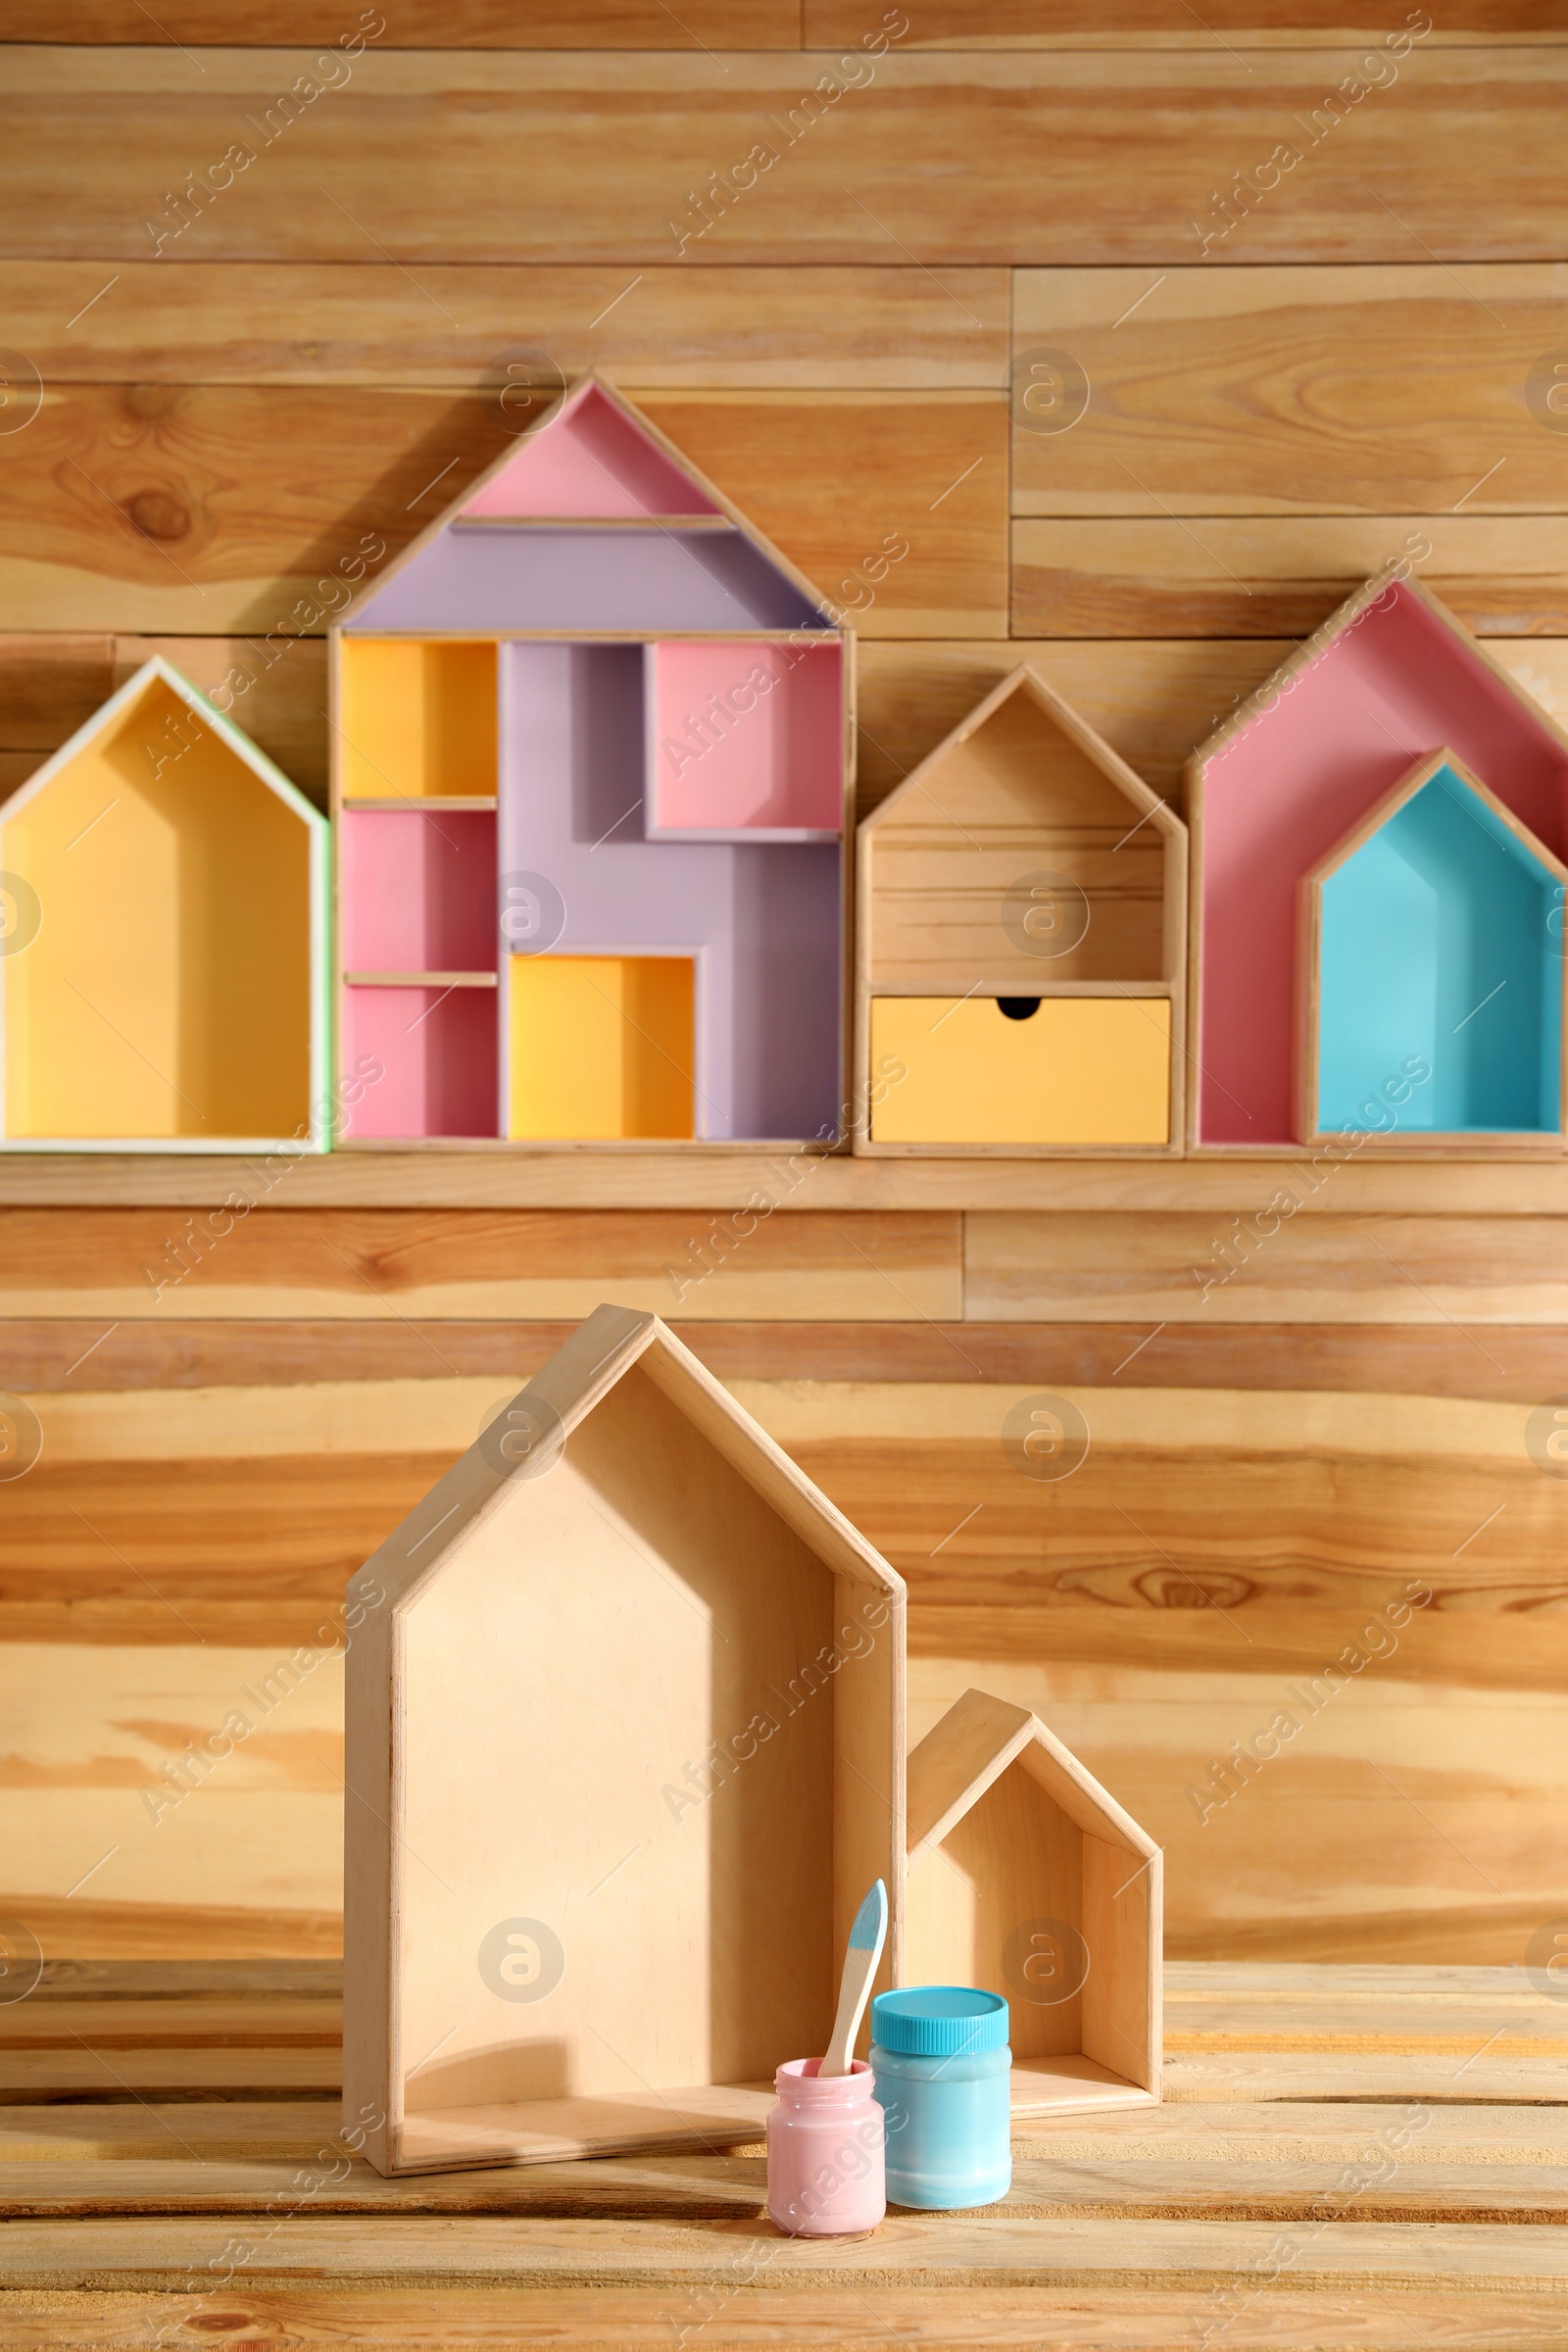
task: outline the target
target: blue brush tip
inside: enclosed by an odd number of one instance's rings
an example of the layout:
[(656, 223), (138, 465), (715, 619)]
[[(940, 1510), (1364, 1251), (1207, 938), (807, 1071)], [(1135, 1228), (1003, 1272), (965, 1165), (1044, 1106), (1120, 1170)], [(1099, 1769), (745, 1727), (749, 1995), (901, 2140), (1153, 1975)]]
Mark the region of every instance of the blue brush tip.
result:
[(886, 1932), (888, 1904), (885, 1883), (879, 1879), (862, 1901), (851, 1931), (849, 1944), (852, 1950), (875, 1950), (880, 1946)]

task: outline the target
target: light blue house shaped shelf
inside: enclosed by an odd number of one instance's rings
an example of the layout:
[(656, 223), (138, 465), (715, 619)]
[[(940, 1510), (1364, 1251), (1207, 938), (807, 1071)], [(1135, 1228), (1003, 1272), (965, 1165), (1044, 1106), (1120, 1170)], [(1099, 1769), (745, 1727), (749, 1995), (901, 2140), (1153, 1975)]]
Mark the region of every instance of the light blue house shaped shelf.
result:
[(1425, 758), (1300, 883), (1298, 918), (1298, 1133), (1304, 1143), (1356, 1131), (1389, 1146), (1562, 1144), (1564, 1125), (1565, 867), (1483, 784), (1444, 750)]

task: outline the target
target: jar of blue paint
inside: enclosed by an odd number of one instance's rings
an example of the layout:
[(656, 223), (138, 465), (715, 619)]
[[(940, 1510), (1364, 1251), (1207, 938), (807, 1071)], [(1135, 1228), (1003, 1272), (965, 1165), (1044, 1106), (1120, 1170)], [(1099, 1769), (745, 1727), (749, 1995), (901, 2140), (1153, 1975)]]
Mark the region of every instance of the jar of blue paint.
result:
[(923, 1986), (882, 1993), (873, 1998), (870, 2058), (876, 2098), (884, 2110), (886, 2132), (886, 2192), (889, 2202), (924, 2209), (955, 2210), (984, 2205), (1004, 2195), (1011, 2183), (1008, 2005), (1001, 1995), (969, 1987)]

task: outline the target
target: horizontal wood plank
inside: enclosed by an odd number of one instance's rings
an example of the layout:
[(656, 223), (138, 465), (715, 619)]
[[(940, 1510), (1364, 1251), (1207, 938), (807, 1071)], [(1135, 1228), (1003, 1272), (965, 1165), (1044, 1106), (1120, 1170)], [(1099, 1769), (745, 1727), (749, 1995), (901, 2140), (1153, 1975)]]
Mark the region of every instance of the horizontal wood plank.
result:
[[(1273, 1599), (1246, 1615), (1224, 1603), (1224, 1613), (1174, 1577), (1167, 1600), (1117, 1610), (1079, 1596), (987, 1591), (980, 1558), (971, 1547), (965, 1576), (942, 1587), (927, 1575), (911, 1602), (909, 1658), (922, 1733), (970, 1681), (992, 1690), (1006, 1665), (1015, 1666), (1049, 1720), (1066, 1707), (1118, 1706), (1120, 1686), (1099, 1680), (1105, 1668), (1126, 1668), (1129, 1703), (1157, 1696), (1165, 1675), (1173, 1707), (1218, 1707), (1210, 1724), (1173, 1714), (1164, 1729), (1191, 1731), (1207, 1775), (1208, 1761), (1254, 1720), (1241, 1724), (1230, 1708), (1245, 1710), (1250, 1688), (1229, 1678), (1263, 1675), (1278, 1689), (1295, 1680), (1306, 1690), (1345, 1644), (1343, 1626), (1367, 1610), (1329, 1610), (1312, 1600)], [(1400, 1685), (1465, 1689), (1491, 1705), (1509, 1694), (1539, 1692), (1544, 1677), (1568, 1669), (1568, 1635), (1559, 1636), (1553, 1615), (1498, 1611), (1481, 1625), (1476, 1611), (1428, 1605), (1403, 1630), (1397, 1650), (1380, 1664), (1391, 1705)], [(1332, 1962), (1457, 1961), (1494, 1964), (1518, 1959), (1518, 1950), (1475, 1951), (1465, 1920), (1453, 1950), (1402, 1953), (1378, 1934), (1364, 1950), (1254, 1949), (1245, 1941), (1225, 1955), (1170, 1946), (1171, 1959)], [(1094, 1745), (1100, 1736), (1092, 1713), (1073, 1713), (1074, 1738)], [(1172, 1783), (1184, 1779), (1184, 1766), (1152, 1768), (1165, 1785), (1157, 1803), (1170, 1804)], [(1103, 1736), (1119, 1739), (1121, 1718), (1106, 1713)], [(1101, 1749), (1102, 1770), (1114, 1786), (1118, 1769)], [(1199, 1559), (1193, 1569), (1201, 1584), (1213, 1578)], [(1042, 1679), (1037, 1671), (1053, 1659), (1060, 1670)], [(1125, 1749), (1139, 1749), (1129, 1727)], [(1202, 1746), (1206, 1731), (1224, 1736)]]
[[(367, 28), (379, 16), (382, 24), (370, 37), (388, 48), (564, 48), (690, 49), (710, 40), (747, 48), (796, 49), (800, 43), (799, 0), (690, 0), (679, 22), (653, 0), (559, 0), (518, 13), (492, 0), (390, 0), (385, 10), (365, 11), (358, 22)], [(70, 0), (65, 8), (53, 11), (41, 0), (20, 0), (7, 16), (6, 38), (11, 41), (137, 45), (169, 40), (203, 46), (231, 44), (241, 29), (250, 48), (339, 41), (339, 26), (312, 0), (271, 0), (249, 10), (241, 27), (219, 0), (176, 0), (155, 23), (130, 0)]]
[[(0, 2220), (96, 2218), (122, 2215), (265, 2215), (270, 2204), (309, 2195), (308, 2212), (380, 2218), (423, 2214), (590, 2215), (609, 2212), (628, 2221), (760, 2222), (765, 2215), (765, 2163), (760, 2158), (687, 2158), (611, 2175), (609, 2164), (519, 2167), (491, 2173), (384, 2180), (361, 2163), (343, 2179), (336, 2151), (327, 2148), (328, 2163), (306, 2176), (332, 2181), (312, 2193), (302, 2188), (296, 2163), (123, 2162), (39, 2166), (0, 2163)], [(1117, 2158), (1110, 2163), (1098, 2151), (1074, 2161), (1014, 2156), (1011, 2189), (988, 2212), (1012, 2219), (1228, 2220), (1318, 2225), (1350, 2217), (1360, 2224), (1560, 2225), (1568, 2210), (1568, 2182), (1560, 2166), (1490, 2165), (1475, 2168), (1396, 2160), (1378, 2143), (1376, 2122), (1368, 2124), (1359, 2148), (1316, 2163)]]
[[(998, 45), (1020, 48), (1065, 45), (1097, 47), (1121, 39), (1138, 45), (1194, 47), (1224, 32), (1239, 35), (1247, 52), (1265, 43), (1298, 48), (1315, 40), (1341, 48), (1355, 46), (1356, 36), (1345, 21), (1357, 13), (1343, 0), (1291, 0), (1287, 22), (1263, 26), (1260, 0), (1216, 0), (1199, 24), (1176, 25), (1165, 0), (914, 0), (906, 45), (963, 48)], [(1424, 38), (1464, 40), (1500, 32), (1550, 36), (1559, 26), (1550, 0), (1463, 0)], [(859, 21), (852, 0), (806, 0), (803, 36), (808, 49), (851, 37)]]
[[(909, 1581), (914, 1599), (943, 1604), (1094, 1600), (1113, 1608), (1234, 1611), (1244, 1603), (1305, 1603), (1349, 1613), (1376, 1610), (1413, 1584), (1437, 1593), (1440, 1607), (1462, 1610), (1551, 1609), (1563, 1593), (1568, 1483), (1542, 1475), (1524, 1446), (1526, 1408), (1425, 1399), (1104, 1389), (1025, 1394), (975, 1387), (885, 1390), (883, 1396), (824, 1389), (808, 1399), (740, 1385), (738, 1393)], [(1004, 1420), (1039, 1405), (1081, 1435), (1084, 1451), (1055, 1484), (1020, 1475), (1004, 1443)]]
[[(513, 1145), (344, 1152), (272, 1158), (264, 1168), (238, 1155), (0, 1152), (0, 1208), (159, 1210), (156, 1230), (174, 1241), (187, 1231), (186, 1211), (220, 1212), (235, 1191), (264, 1207), (335, 1211), (596, 1211), (640, 1222), (679, 1212), (702, 1247), (727, 1251), (750, 1232), (745, 1216), (784, 1212), (953, 1214), (968, 1211), (1094, 1213), (1154, 1210), (1220, 1218), (1220, 1230), (1262, 1211), (1283, 1184), (1303, 1193), (1300, 1216), (1544, 1217), (1568, 1215), (1568, 1157), (1345, 1159), (1328, 1185), (1307, 1192), (1300, 1159), (1237, 1152), (1186, 1160), (859, 1158), (808, 1144), (792, 1150), (714, 1146), (528, 1148)], [(169, 1310), (186, 1320), (192, 1309), (168, 1292)]]
[(284, 1454), (202, 1461), (178, 1450), (183, 1441), (172, 1422), (160, 1458), (101, 1464), (43, 1463), (8, 1486), (0, 1514), (8, 1562), (0, 1571), (0, 1604), (11, 1641), (88, 1640), (183, 1645), (191, 1641), (290, 1645), (321, 1637), (340, 1612), (345, 1582), (477, 1434), (483, 1414), (504, 1402), (505, 1383), (497, 1381), (445, 1448), (361, 1455)]
[(126, 2162), (137, 2166), (188, 2162), (192, 2154), (204, 2162), (299, 2163), (314, 2155), (339, 2121), (319, 2096), (305, 2100), (177, 2102), (167, 2107), (138, 2100), (5, 2106), (0, 2112), (0, 2164), (30, 2167)]
[(1164, 2096), (1173, 2102), (1256, 2099), (1261, 2102), (1338, 2095), (1421, 2105), (1435, 2101), (1562, 2100), (1568, 2093), (1568, 2069), (1530, 2055), (1503, 2059), (1494, 2052), (1483, 2054), (1480, 2035), (1471, 2054), (1400, 2055), (1356, 2052), (1337, 2059), (1318, 2054), (1216, 2055), (1171, 2054), (1163, 2076)]
[[(1568, 1334), (1554, 1326), (1510, 1325), (1494, 1358), (1453, 1325), (1168, 1322), (1152, 1336), (1149, 1322), (713, 1322), (684, 1325), (677, 1313), (671, 1326), (720, 1379), (846, 1381), (876, 1384), (941, 1381), (959, 1369), (954, 1349), (960, 1345), (987, 1382), (1006, 1386), (1108, 1387), (1125, 1376), (1140, 1388), (1326, 1391), (1482, 1398), (1532, 1404), (1568, 1388)], [(11, 1321), (6, 1328), (7, 1371), (23, 1390), (82, 1394), (418, 1379), (428, 1377), (434, 1347), (458, 1376), (524, 1384), (571, 1335), (571, 1323), (284, 1320), (135, 1321), (118, 1323), (93, 1339), (75, 1318)]]
[[(1061, 1378), (1069, 1363), (1035, 1363), (1028, 1381), (985, 1382), (958, 1329), (947, 1333), (954, 1382), (764, 1382), (731, 1369), (730, 1386), (909, 1579), (921, 1606), (1106, 1606), (1183, 1615), (1263, 1603), (1365, 1609), (1421, 1578), (1449, 1611), (1546, 1610), (1562, 1591), (1563, 1482), (1542, 1475), (1527, 1446), (1533, 1398), (1291, 1388), (1287, 1344), (1275, 1349), (1276, 1383), (1228, 1388), (1140, 1384), (1134, 1366), (1095, 1386)], [(5, 1567), (0, 1572), (0, 1635), (10, 1642), (309, 1642), (332, 1615), (347, 1578), (516, 1390), (517, 1374), (448, 1377), (94, 1395), (35, 1392), (42, 1457), (4, 1490)], [(1088, 1432), (1088, 1456), (1054, 1488), (1020, 1478), (1003, 1444), (1005, 1418), (1041, 1396)], [(1041, 1555), (1038, 1515), (1048, 1504), (1052, 1543)]]
[(1022, 519), (1013, 524), (1012, 627), (1020, 636), (1305, 636), (1356, 586), (1388, 562), (1413, 561), (1419, 575), (1473, 630), (1486, 635), (1558, 636), (1568, 627), (1568, 519), (1560, 515), (1384, 514), (1377, 517), (1203, 514), (1200, 518)]
[[(836, 74), (832, 56), (433, 53), (366, 52), (346, 88), (312, 88), (309, 122), (288, 121), (275, 100), (308, 67), (308, 52), (215, 50), (200, 79), (172, 50), (17, 50), (0, 118), (0, 188), (11, 255), (150, 260), (172, 156), (215, 163), (241, 137), (254, 160), (164, 249), (186, 261), (391, 259), (411, 267), (451, 259), (695, 265), (868, 264), (1093, 266), (1198, 264), (1223, 217), (1212, 212), (1216, 176), (1252, 170), (1288, 139), (1304, 153), (1284, 190), (1256, 206), (1222, 251), (1231, 263), (1553, 260), (1568, 172), (1558, 129), (1568, 61), (1557, 48), (1415, 47), (1381, 89), (1311, 49), (1260, 49), (1256, 65), (1221, 41), (1171, 52), (869, 55), (860, 31), (854, 67)], [(690, 199), (761, 144), (775, 160), (706, 216)], [(1052, 203), (1037, 198), (1040, 157), (1051, 157)], [(1106, 169), (1135, 153), (1138, 170)]]
[(377, 385), (484, 392), (493, 404), (511, 383), (508, 422), (514, 431), (539, 411), (522, 405), (517, 387), (530, 384), (542, 397), (593, 367), (616, 381), (649, 389), (999, 389), (1008, 369), (1008, 271), (958, 267), (938, 281), (890, 250), (882, 267), (693, 270), (668, 261), (649, 268), (436, 264), (418, 273), (430, 300), (412, 301), (407, 276), (368, 248), (355, 266), (255, 263), (240, 274), (203, 261), (182, 262), (173, 248), (112, 270), (92, 259), (0, 262), (0, 302), (12, 336), (49, 383)]
[[(0, 1211), (0, 1247), (16, 1280), (0, 1289), (2, 1313), (66, 1312), (108, 1320), (165, 1314), (199, 1320), (283, 1311), (372, 1319), (454, 1314), (471, 1318), (580, 1320), (604, 1300), (697, 1321), (731, 1315), (816, 1319), (853, 1308), (879, 1322), (961, 1315), (960, 1230), (956, 1215), (754, 1217), (726, 1257), (699, 1215), (368, 1212), (352, 1215), (265, 1208), (219, 1212), (220, 1231), (205, 1220), (202, 1240), (192, 1241), (191, 1222), (155, 1210)], [(235, 1161), (232, 1180), (243, 1203), (250, 1162)], [(283, 1166), (278, 1182), (292, 1182), (303, 1162)]]
[[(975, 1319), (1035, 1321), (1147, 1316), (1150, 1323), (1280, 1321), (1434, 1323), (1468, 1327), (1558, 1322), (1568, 1310), (1568, 1287), (1554, 1279), (1559, 1268), (1568, 1276), (1568, 1224), (1549, 1219), (1342, 1216), (1327, 1208), (1308, 1220), (1297, 1212), (1311, 1181), (1331, 1197), (1340, 1171), (1303, 1168), (1284, 1186), (1259, 1196), (1251, 1216), (1215, 1219), (1183, 1210), (1166, 1216), (1018, 1215), (976, 1209), (965, 1219), (965, 1304)], [(1485, 1357), (1484, 1333), (1471, 1344)]]
[[(1276, 2168), (1351, 2163), (1381, 2132), (1405, 2132), (1403, 2157), (1467, 2178), (1560, 2166), (1568, 2150), (1568, 2108), (1551, 2104), (1433, 2103), (1413, 2129), (1381, 2102), (1293, 2100), (1262, 2102), (1182, 2102), (1097, 2115), (1032, 2119), (1014, 2127), (1013, 2149), (1018, 2161), (1038, 2165), (1246, 2164), (1264, 2179)], [(208, 2162), (265, 2164), (303, 2161), (322, 2143), (324, 2117), (320, 2101), (226, 2101), (165, 2108), (124, 2101), (10, 2107), (0, 2113), (0, 2163), (11, 2166), (165, 2168), (187, 2186), (191, 2153)], [(387, 2189), (416, 2194), (421, 2186), (485, 2191), (499, 2176), (519, 2190), (580, 2185), (582, 2196), (641, 2193), (657, 2180), (672, 2185), (687, 2178), (701, 2194), (705, 2184), (751, 2181), (757, 2154), (739, 2148), (722, 2154), (620, 2157), (388, 2181)], [(1167, 1988), (1185, 1970), (1214, 1986), (1283, 1972), (1227, 1963), (1187, 1963), (1167, 1969)], [(1422, 2004), (1424, 1982), (1446, 1972), (1407, 1968), (1383, 1972), (1399, 1981), (1397, 1996)], [(1321, 1979), (1324, 2006), (1335, 2007), (1334, 1980), (1357, 1971), (1320, 1968), (1293, 1972)]]
[[(624, 2173), (602, 2160), (385, 2180), (362, 2161), (350, 2163), (336, 2137), (334, 2117), (320, 2118), (302, 2159), (286, 2154), (262, 2162), (226, 2156), (220, 2164), (195, 2149), (180, 2162), (178, 2110), (168, 2116), (167, 2154), (153, 2161), (0, 2163), (0, 2219), (220, 2212), (259, 2215), (280, 2200), (308, 2211), (391, 2219), (416, 2214), (593, 2215), (690, 2222), (760, 2221), (765, 2210), (765, 2164), (757, 2159), (650, 2158)], [(1516, 2181), (1494, 2181), (1500, 2213), (1549, 2220), (1544, 2182), (1533, 2174)], [(308, 2180), (327, 2183), (313, 2189), (301, 2184), (302, 2168)]]
[(341, 2085), (340, 2049), (269, 2049), (123, 2050), (100, 2051), (84, 2044), (67, 2050), (0, 2051), (0, 2104), (24, 2104), (51, 2098), (132, 2096), (158, 2100), (221, 2096), (236, 2088), (254, 2097), (270, 2094), (296, 2100), (313, 2091), (329, 2094)]
[[(0, 1894), (0, 1915), (24, 1926), (50, 1953), (74, 1955), (71, 1967), (190, 1965), (193, 1957), (250, 1969), (282, 1964), (294, 1968), (340, 1963), (342, 1948), (341, 1900), (313, 1911), (286, 1901), (221, 1903), (198, 1899), (210, 1888), (196, 1887), (190, 1900), (172, 1899), (168, 1886), (151, 1886), (146, 1900), (97, 1900), (92, 1884), (67, 1897), (56, 1893)], [(248, 1824), (258, 1851), (266, 1851), (270, 1831), (265, 1823)], [(300, 1884), (307, 1886), (316, 1866), (313, 1851)]]
[[(812, 2279), (878, 2290), (914, 2270), (934, 2281), (976, 2287), (1007, 2283), (1057, 2288), (1108, 2283), (1211, 2288), (1279, 2258), (1271, 2223), (1150, 2222), (1131, 2239), (1122, 2222), (1064, 2220), (1050, 2231), (1008, 2218), (966, 2219), (900, 2212), (863, 2240), (782, 2238), (770, 2230), (752, 2238), (752, 2262), (767, 2253), (769, 2288)], [(657, 2222), (492, 2220), (412, 2216), (374, 2240), (374, 2276), (431, 2286), (476, 2280), (532, 2285), (655, 2283), (662, 2288), (730, 2291), (744, 2241)], [(1418, 2232), (1394, 2225), (1330, 2223), (1306, 2239), (1291, 2269), (1292, 2281), (1330, 2286), (1525, 2288), (1568, 2297), (1568, 2248), (1554, 2226), (1440, 2225)], [(11, 2287), (189, 2287), (231, 2243), (223, 2221), (150, 2218), (71, 2223), (24, 2220), (7, 2228)], [(351, 2281), (368, 2268), (364, 2226), (354, 2220), (301, 2214), (258, 2243), (243, 2269), (248, 2285), (294, 2278)]]
[[(1551, 408), (1551, 362), (1562, 341), (1558, 270), (1551, 266), (1471, 266), (1462, 274), (1420, 261), (1415, 248), (1403, 267), (1130, 270), (1017, 272), (1014, 308), (1013, 512), (1023, 516), (1350, 514), (1553, 514), (1561, 510), (1562, 435)], [(1082, 370), (1090, 386), (1083, 415), (1059, 431), (1071, 413), (1058, 383), (1064, 358)], [(1044, 394), (1027, 407), (1031, 364), (1054, 351)], [(1412, 350), (1436, 364), (1412, 372)]]
[(341, 2048), (342, 1998), (270, 1996), (193, 1998), (40, 2000), (31, 1995), (0, 2006), (0, 2052), (74, 2051), (83, 2046), (105, 2056), (125, 2050)]
[[(738, 47), (829, 49), (862, 37), (862, 18), (838, 0), (810, 0), (804, 12), (795, 0), (750, 0), (744, 9), (697, 0), (676, 28), (644, 0), (595, 0), (566, 9), (533, 8), (522, 21), (490, 0), (436, 7), (433, 0), (394, 0), (375, 38), (387, 47), (675, 48), (705, 40)], [(1171, 32), (1168, 10), (1156, 0), (1112, 0), (1102, 13), (1061, 0), (926, 0), (910, 12), (909, 44), (961, 47), (997, 42), (1032, 46), (1064, 40), (1096, 47), (1105, 34), (1142, 34), (1194, 46), (1201, 32)], [(36, 0), (20, 0), (8, 18), (6, 38), (19, 41), (152, 44), (161, 36), (135, 11), (134, 0), (74, 0), (55, 11)], [(1433, 38), (1552, 29), (1555, 21), (1544, 0), (1468, 0)], [(271, 0), (248, 15), (244, 28), (250, 46), (310, 42), (322, 34), (321, 11), (307, 0)], [(213, 0), (179, 0), (158, 23), (193, 47), (232, 42), (234, 19)], [(1345, 0), (1296, 0), (1284, 38), (1295, 44), (1313, 30), (1344, 40)], [(1205, 23), (1257, 39), (1258, 0), (1218, 0)]]
[[(1229, 1607), (1263, 1599), (1363, 1608), (1422, 1578), (1448, 1608), (1543, 1608), (1560, 1592), (1568, 1483), (1544, 1474), (1526, 1446), (1531, 1404), (1355, 1393), (1116, 1387), (1034, 1391), (965, 1380), (958, 1342), (954, 1384), (772, 1384), (731, 1377), (737, 1396), (933, 1602), (1093, 1598), (1121, 1607)], [(351, 1572), (516, 1392), (509, 1380), (436, 1379), (82, 1396), (37, 1393), (41, 1458), (6, 1485), (3, 1598), (14, 1603), (161, 1600), (177, 1626), (193, 1600), (307, 1601), (329, 1613)], [(1004, 1433), (1040, 1397), (1082, 1437), (1054, 1494), (1020, 1473)], [(1049, 1501), (1054, 1542), (1043, 1562), (1032, 1532)], [(1229, 1497), (1223, 1513), (1209, 1499), (1217, 1478)]]
[[(1557, 2293), (1403, 2287), (1398, 2294), (1338, 2282), (1331, 2291), (1272, 2284), (1261, 2297), (1247, 2278), (1221, 2288), (1074, 2286), (1064, 2295), (1048, 2288), (906, 2286), (879, 2281), (873, 2303), (859, 2286), (725, 2285), (699, 2298), (662, 2288), (458, 2286), (429, 2288), (253, 2286), (242, 2271), (220, 2292), (189, 2285), (172, 2306), (169, 2294), (94, 2288), (84, 2295), (0, 2291), (0, 2306), (11, 2341), (33, 2352), (75, 2344), (83, 2325), (107, 2331), (124, 2352), (165, 2352), (172, 2319), (247, 2341), (396, 2347), (526, 2341), (547, 2328), (553, 2340), (591, 2352), (667, 2352), (674, 2329), (700, 2326), (709, 2352), (751, 2352), (776, 2344), (805, 2347), (928, 2344), (967, 2352), (1039, 2352), (1043, 2344), (1068, 2352), (1164, 2352), (1223, 2324), (1234, 2352), (1415, 2352), (1438, 2340), (1456, 2352), (1559, 2346), (1563, 2317)], [(758, 2240), (748, 2239), (738, 2267), (744, 2269)]]

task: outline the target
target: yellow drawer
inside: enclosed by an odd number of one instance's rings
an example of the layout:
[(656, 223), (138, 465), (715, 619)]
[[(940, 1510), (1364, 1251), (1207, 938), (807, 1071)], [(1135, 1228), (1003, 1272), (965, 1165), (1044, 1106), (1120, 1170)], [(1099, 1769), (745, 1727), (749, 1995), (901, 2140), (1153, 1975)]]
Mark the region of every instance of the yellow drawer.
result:
[(880, 1071), (890, 1057), (905, 1070), (872, 1112), (871, 1141), (925, 1144), (1161, 1145), (1169, 1142), (1170, 1003), (1163, 997), (1043, 999), (1028, 1018), (1010, 1019), (995, 998), (879, 998), (870, 1004), (871, 1062)]

